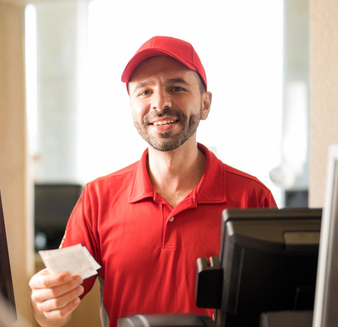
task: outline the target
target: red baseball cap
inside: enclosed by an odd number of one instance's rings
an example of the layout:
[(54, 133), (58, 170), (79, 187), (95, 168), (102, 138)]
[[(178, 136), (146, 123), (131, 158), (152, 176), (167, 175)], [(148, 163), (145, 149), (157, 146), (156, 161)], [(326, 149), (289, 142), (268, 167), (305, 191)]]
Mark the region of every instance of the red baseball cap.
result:
[(176, 38), (164, 36), (155, 36), (144, 43), (137, 51), (128, 63), (125, 68), (121, 78), (122, 82), (128, 83), (136, 68), (144, 61), (149, 58), (157, 56), (169, 56), (174, 58), (182, 63), (190, 69), (198, 73), (207, 88), (207, 81), (205, 71), (199, 57), (191, 44), (185, 41)]

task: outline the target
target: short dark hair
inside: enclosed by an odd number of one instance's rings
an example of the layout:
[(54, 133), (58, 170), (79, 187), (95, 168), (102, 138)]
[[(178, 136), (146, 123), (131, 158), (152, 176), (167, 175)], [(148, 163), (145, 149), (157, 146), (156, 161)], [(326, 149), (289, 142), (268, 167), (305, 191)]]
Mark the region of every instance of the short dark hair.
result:
[(200, 75), (196, 72), (197, 78), (199, 85), (200, 92), (202, 95), (205, 91), (206, 93), (206, 86)]

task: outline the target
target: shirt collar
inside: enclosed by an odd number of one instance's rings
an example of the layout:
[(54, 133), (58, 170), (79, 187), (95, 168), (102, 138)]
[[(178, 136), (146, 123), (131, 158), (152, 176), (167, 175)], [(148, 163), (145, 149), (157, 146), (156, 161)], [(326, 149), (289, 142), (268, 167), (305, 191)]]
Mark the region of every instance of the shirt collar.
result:
[(153, 198), (155, 191), (150, 181), (149, 176), (147, 171), (147, 167), (148, 149), (146, 149), (143, 153), (141, 158), (136, 164), (132, 181), (132, 185), (129, 202), (134, 203), (146, 198)]
[(206, 164), (204, 173), (199, 183), (192, 192), (197, 194), (196, 195), (198, 203), (223, 203), (227, 202), (226, 191), (226, 169), (224, 164), (207, 148), (201, 144), (197, 144), (200, 150), (205, 153), (206, 157)]
[[(223, 203), (227, 202), (226, 191), (226, 179), (225, 166), (214, 154), (203, 145), (198, 143), (198, 147), (206, 156), (206, 164), (204, 173), (199, 183), (190, 194), (189, 196), (194, 203)], [(147, 198), (153, 198), (155, 201), (156, 193), (150, 181), (147, 170), (148, 148), (143, 153), (141, 159), (137, 162), (135, 167), (129, 203), (135, 203)]]

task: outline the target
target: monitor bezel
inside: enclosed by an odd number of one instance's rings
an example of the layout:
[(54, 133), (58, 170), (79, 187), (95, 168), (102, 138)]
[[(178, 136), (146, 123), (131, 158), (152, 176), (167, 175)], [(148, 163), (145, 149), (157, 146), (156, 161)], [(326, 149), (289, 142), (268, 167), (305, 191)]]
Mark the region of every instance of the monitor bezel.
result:
[[(282, 229), (286, 227), (285, 231), (289, 231), (310, 232), (311, 235), (316, 234), (316, 239), (305, 239), (304, 247), (297, 246), (287, 249), (287, 244), (283, 243), (287, 240), (284, 240), (281, 244), (281, 240), (273, 243), (268, 239), (269, 249), (264, 245), (259, 250), (263, 249), (262, 253), (266, 253), (270, 252), (285, 256), (298, 256), (311, 257), (315, 256), (317, 259), (310, 259), (317, 261), (322, 211), (322, 208), (285, 208), (281, 209), (273, 208), (253, 208), (249, 209), (227, 209), (223, 211), (222, 237), (221, 242), (220, 261), (223, 267), (225, 257), (230, 257), (226, 249), (232, 249), (233, 244), (228, 241), (232, 238), (244, 246), (247, 237), (239, 235), (232, 229), (232, 222), (239, 223), (245, 222), (251, 224), (264, 223), (281, 225)], [(222, 327), (226, 326), (227, 314), (227, 296), (223, 288), (222, 308), (217, 311), (216, 318), (217, 326)], [(223, 287), (226, 287), (226, 272), (224, 269), (224, 278)], [(313, 285), (315, 289), (316, 270), (313, 276)], [(256, 244), (252, 243), (249, 248), (257, 249)], [(261, 240), (263, 245), (266, 240), (264, 236)]]
[(316, 287), (313, 321), (313, 327), (326, 327), (327, 325), (325, 321), (329, 310), (326, 304), (328, 301), (328, 288), (333, 286), (328, 277), (330, 273), (331, 261), (333, 257), (332, 252), (334, 237), (338, 242), (338, 226), (334, 225), (338, 223), (336, 215), (338, 203), (337, 195), (338, 191), (338, 145), (336, 144), (330, 146), (328, 150), (326, 180), (326, 184), (321, 231), (318, 263)]

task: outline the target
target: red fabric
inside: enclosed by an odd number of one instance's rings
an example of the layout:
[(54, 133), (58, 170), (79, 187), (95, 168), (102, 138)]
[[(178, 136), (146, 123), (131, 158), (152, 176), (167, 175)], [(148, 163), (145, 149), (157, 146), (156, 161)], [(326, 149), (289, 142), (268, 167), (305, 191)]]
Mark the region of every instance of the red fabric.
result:
[[(83, 193), (70, 218), (66, 231), (63, 247), (80, 243), (85, 245), (102, 267), (98, 273), (104, 280), (103, 302), (110, 318), (110, 326), (115, 326), (118, 318), (139, 313), (191, 313), (212, 315), (212, 310), (197, 308), (195, 304), (195, 279), (197, 258), (215, 256), (219, 255), (220, 243), (221, 212), (226, 208), (269, 207), (277, 207), (269, 189), (255, 178), (225, 165), (203, 146), (199, 145), (200, 150), (206, 153), (207, 162), (204, 174), (200, 182), (192, 192), (174, 209), (155, 191), (150, 182), (146, 169), (147, 149), (138, 162), (110, 175), (98, 179), (86, 185)], [(95, 281), (93, 277), (84, 282), (87, 293)]]
[(204, 83), (207, 89), (207, 80), (204, 68), (198, 55), (191, 44), (185, 41), (176, 38), (164, 36), (155, 36), (144, 43), (130, 60), (125, 68), (121, 78), (122, 82), (128, 83), (133, 73), (140, 64), (147, 59), (156, 56), (169, 56), (174, 58), (182, 63), (190, 69), (197, 72), (200, 76)]

